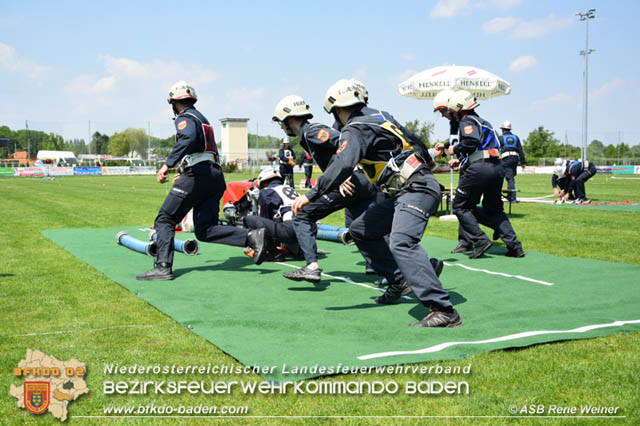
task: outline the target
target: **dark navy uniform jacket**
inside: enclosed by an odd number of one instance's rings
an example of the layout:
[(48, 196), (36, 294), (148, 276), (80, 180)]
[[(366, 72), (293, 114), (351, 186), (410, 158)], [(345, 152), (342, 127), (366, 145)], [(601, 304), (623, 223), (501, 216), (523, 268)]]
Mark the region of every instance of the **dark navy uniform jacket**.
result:
[(475, 112), (471, 112), (471, 113), (461, 118), (459, 122), (459, 142), (454, 147), (454, 152), (458, 157), (467, 156), (473, 153), (477, 150), (481, 148), (482, 140), (482, 127), (478, 125), (478, 122), (483, 125), (492, 128), (491, 124), (487, 121), (478, 116)]
[[(404, 151), (414, 150), (428, 163), (432, 160), (424, 143), (414, 134), (402, 126), (388, 113), (370, 108), (365, 107), (350, 116), (340, 135), (339, 146), (331, 163), (318, 180), (316, 186), (305, 195), (310, 201), (314, 201), (326, 193), (336, 188), (353, 173), (354, 166), (360, 164), (369, 180), (379, 185), (385, 182), (378, 180), (384, 167), (391, 158), (395, 158)], [(398, 166), (402, 166), (402, 161), (398, 161)], [(401, 136), (407, 143), (402, 142)]]
[(290, 165), (289, 162), (289, 158), (291, 158), (295, 161), (295, 153), (292, 149), (288, 148), (280, 148), (279, 153), (280, 165)]
[(593, 163), (589, 163), (587, 168), (585, 170), (584, 162), (580, 161), (573, 161), (575, 162), (568, 163), (566, 169), (565, 174), (568, 178), (567, 189), (565, 192), (571, 192), (575, 187), (576, 183), (576, 179), (585, 171), (590, 172), (591, 176), (595, 175), (596, 171), (596, 167)]
[[(179, 164), (183, 157), (186, 155), (205, 152), (206, 148), (205, 143), (205, 137), (203, 133), (202, 124), (210, 125), (206, 117), (192, 106), (188, 106), (177, 115), (175, 119), (176, 135), (176, 143), (165, 162), (168, 167), (172, 168)], [(189, 114), (196, 116), (203, 123), (201, 123)]]
[(300, 146), (311, 155), (322, 171), (326, 170), (337, 150), (339, 146), (338, 144), (340, 136), (339, 132), (323, 124), (317, 123), (310, 123), (306, 122), (301, 126), (300, 133)]
[(512, 134), (510, 130), (503, 130), (503, 134), (499, 136), (500, 146), (500, 152), (502, 153), (512, 151), (517, 152), (519, 156), (521, 165), (526, 165), (525, 160), (525, 155), (522, 147), (521, 142), (518, 136), (514, 134)]
[(576, 178), (584, 171), (585, 171), (584, 163), (581, 161), (576, 161), (569, 163), (566, 168), (565, 174), (574, 178)]
[(554, 188), (558, 187), (562, 190), (566, 190), (569, 179), (565, 176), (559, 178), (557, 175), (553, 174), (552, 177), (552, 187)]

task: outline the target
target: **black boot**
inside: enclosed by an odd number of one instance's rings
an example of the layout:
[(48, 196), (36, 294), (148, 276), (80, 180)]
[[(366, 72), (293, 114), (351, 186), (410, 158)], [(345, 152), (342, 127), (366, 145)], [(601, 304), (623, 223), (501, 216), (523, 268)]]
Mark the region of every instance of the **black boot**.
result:
[(387, 288), (383, 295), (377, 297), (374, 301), (378, 304), (383, 304), (387, 305), (395, 303), (398, 299), (411, 293), (412, 291), (408, 285), (406, 280), (402, 280), (395, 283), (390, 284)]
[(523, 247), (517, 247), (519, 248), (512, 249), (508, 249), (507, 253), (506, 254), (507, 257), (511, 257), (520, 258), (525, 257), (525, 253), (522, 248)]
[(299, 268), (292, 271), (287, 271), (283, 272), (283, 276), (288, 279), (296, 281), (306, 281), (314, 283), (317, 283), (321, 281), (322, 269), (319, 268), (315, 269), (311, 269), (306, 266), (305, 267)]
[(456, 247), (450, 252), (454, 254), (458, 253), (462, 253), (473, 250), (472, 249), (472, 247), (465, 242), (464, 241), (460, 241)]
[(469, 259), (473, 259), (481, 257), (487, 250), (493, 246), (493, 243), (490, 241), (486, 241), (488, 242), (477, 243), (474, 249), (473, 250), (472, 254), (469, 255)]
[(154, 269), (150, 270), (143, 274), (137, 275), (136, 278), (138, 280), (173, 280), (174, 278), (172, 271), (171, 264), (164, 262), (159, 262), (161, 263), (156, 263)]
[(463, 325), (462, 321), (457, 311), (454, 308), (451, 312), (437, 311), (433, 311), (428, 315), (420, 321), (409, 325), (411, 326), (420, 327), (458, 327)]
[(266, 235), (266, 228), (260, 228), (262, 229), (253, 230), (248, 233), (247, 238), (247, 242), (248, 246), (254, 250), (254, 254), (253, 258), (255, 265), (260, 265), (264, 261), (266, 256), (270, 249), (274, 249), (273, 244), (270, 240)]

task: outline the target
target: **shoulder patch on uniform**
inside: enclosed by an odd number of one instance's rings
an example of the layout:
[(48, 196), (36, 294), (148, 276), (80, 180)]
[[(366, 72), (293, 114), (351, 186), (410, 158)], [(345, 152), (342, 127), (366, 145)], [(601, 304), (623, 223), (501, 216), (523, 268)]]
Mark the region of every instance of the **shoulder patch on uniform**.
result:
[(464, 134), (468, 135), (473, 133), (473, 126), (471, 125), (468, 125), (463, 128)]
[(180, 130), (184, 130), (187, 126), (188, 121), (186, 119), (182, 121), (180, 121), (177, 125), (177, 129)]
[(345, 139), (344, 141), (337, 150), (336, 153), (340, 153), (346, 149), (348, 143), (348, 139)]
[(330, 137), (330, 133), (325, 129), (321, 129), (318, 133), (317, 135), (317, 139), (323, 142), (324, 142), (328, 141)]

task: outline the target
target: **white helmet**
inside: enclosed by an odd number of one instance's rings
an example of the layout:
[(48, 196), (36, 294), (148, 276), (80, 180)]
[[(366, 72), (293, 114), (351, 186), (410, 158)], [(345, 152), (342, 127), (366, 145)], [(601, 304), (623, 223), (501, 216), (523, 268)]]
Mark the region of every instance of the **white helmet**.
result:
[(257, 178), (257, 183), (259, 188), (261, 188), (263, 183), (264, 183), (272, 179), (277, 178), (282, 179), (280, 173), (273, 168), (272, 167), (268, 167), (261, 171)]
[(465, 90), (459, 90), (452, 94), (449, 100), (449, 109), (457, 113), (464, 110), (470, 110), (478, 106), (476, 99), (471, 93)]
[(565, 171), (565, 167), (562, 165), (558, 165), (560, 166), (554, 166), (554, 169), (553, 174), (560, 178), (564, 175)]
[(505, 120), (501, 126), (501, 129), (505, 129), (510, 130), (512, 129), (512, 126), (510, 122), (511, 121)]
[(368, 104), (368, 91), (365, 86), (361, 81), (354, 78), (351, 79), (353, 85), (358, 89), (359, 89), (366, 104)]
[(433, 102), (434, 108), (434, 112), (441, 110), (449, 110), (449, 102), (450, 98), (455, 92), (450, 89), (444, 89), (436, 94)]
[(197, 97), (195, 89), (190, 84), (183, 80), (181, 80), (173, 85), (169, 90), (167, 101), (171, 104), (174, 100), (192, 99), (197, 102)]
[(556, 158), (554, 162), (554, 166), (553, 173), (555, 175), (559, 178), (563, 176), (565, 172), (565, 160), (561, 158)]
[(312, 118), (313, 116), (309, 110), (310, 108), (308, 104), (300, 96), (294, 95), (289, 95), (279, 101), (275, 108), (272, 120), (278, 122), (284, 122), (289, 117), (305, 117)]
[(341, 79), (332, 85), (327, 91), (325, 97), (324, 108), (327, 113), (331, 113), (334, 107), (346, 107), (361, 104), (366, 105), (366, 101), (362, 92), (362, 87), (355, 87), (353, 80)]

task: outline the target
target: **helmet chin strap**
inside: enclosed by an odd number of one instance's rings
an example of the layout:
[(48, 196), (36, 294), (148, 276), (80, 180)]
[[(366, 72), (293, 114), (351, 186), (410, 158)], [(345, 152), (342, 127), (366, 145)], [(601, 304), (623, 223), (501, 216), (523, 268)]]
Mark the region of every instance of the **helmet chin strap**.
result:
[(285, 134), (290, 137), (296, 137), (296, 136), (289, 124), (287, 119), (286, 118), (283, 122), (285, 129)]
[(332, 112), (335, 121), (336, 121), (341, 127), (345, 125), (341, 122), (341, 121), (337, 112), (334, 108)]
[(178, 108), (176, 106), (175, 102), (173, 102), (171, 103), (173, 114), (174, 112), (174, 119), (178, 116), (179, 112)]

